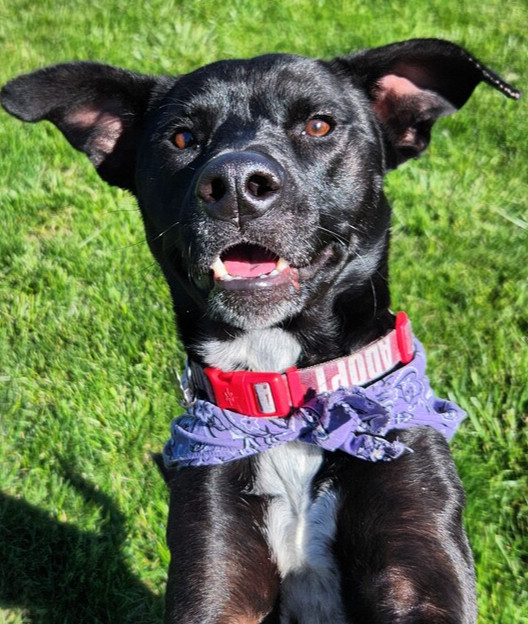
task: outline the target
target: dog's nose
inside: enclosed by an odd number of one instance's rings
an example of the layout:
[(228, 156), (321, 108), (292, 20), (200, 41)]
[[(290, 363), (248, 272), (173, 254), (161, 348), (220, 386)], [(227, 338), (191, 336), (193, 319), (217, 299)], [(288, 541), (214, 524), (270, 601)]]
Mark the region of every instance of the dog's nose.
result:
[(196, 184), (195, 193), (204, 211), (213, 218), (228, 221), (236, 221), (240, 223), (259, 217), (270, 209), (280, 197), (284, 182), (284, 172), (277, 162), (261, 153), (245, 151), (227, 153), (211, 160), (202, 170)]

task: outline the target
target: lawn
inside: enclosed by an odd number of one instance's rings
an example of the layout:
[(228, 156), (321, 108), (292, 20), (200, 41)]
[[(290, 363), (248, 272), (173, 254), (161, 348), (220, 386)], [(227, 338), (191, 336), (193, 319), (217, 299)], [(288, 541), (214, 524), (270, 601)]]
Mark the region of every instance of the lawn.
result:
[[(141, 220), (130, 195), (103, 185), (84, 156), (73, 151), (55, 128), (48, 124), (26, 125), (0, 113), (0, 622), (41, 624), (160, 623), (168, 554), (164, 537), (168, 495), (150, 455), (161, 449), (172, 417), (180, 411), (173, 371), (183, 363), (172, 316), (168, 292), (144, 242)], [(438, 395), (453, 397), (470, 414), (451, 446), (469, 498), (465, 519), (477, 562), (480, 624), (528, 624), (528, 164), (527, 99), (514, 103), (485, 85), (479, 87), (462, 112), (437, 124), (428, 154), (388, 176), (386, 189), (394, 208), (392, 271), (394, 308), (406, 310), (428, 351), (430, 376)], [(6, 0), (0, 4), (0, 82), (43, 65), (71, 59), (100, 60), (145, 73), (181, 73), (216, 59), (282, 51), (325, 57), (420, 35), (448, 38), (463, 45), (521, 89), (526, 90), (528, 59), (528, 5), (523, 1), (412, 0), (408, 2), (344, 0), (292, 0), (288, 2), (159, 0), (150, 1)]]

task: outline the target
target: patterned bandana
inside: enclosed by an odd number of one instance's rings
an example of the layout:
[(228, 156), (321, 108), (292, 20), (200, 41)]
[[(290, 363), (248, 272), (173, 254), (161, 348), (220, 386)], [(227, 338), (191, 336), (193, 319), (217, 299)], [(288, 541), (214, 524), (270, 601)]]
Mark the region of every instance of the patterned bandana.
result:
[(425, 352), (420, 342), (414, 338), (415, 356), (411, 362), (366, 387), (355, 386), (316, 396), (286, 418), (249, 417), (218, 407), (209, 401), (197, 400), (189, 406), (186, 413), (176, 418), (171, 425), (171, 437), (165, 446), (163, 455), (166, 466), (199, 466), (225, 463), (262, 452), (279, 445), (295, 440), (316, 445), (328, 451), (340, 450), (358, 458), (373, 462), (393, 460), (412, 450), (397, 440), (391, 442), (384, 437), (389, 431), (419, 426), (430, 426), (441, 432), (450, 441), (466, 413), (454, 403), (436, 397), (432, 391), (425, 370)]

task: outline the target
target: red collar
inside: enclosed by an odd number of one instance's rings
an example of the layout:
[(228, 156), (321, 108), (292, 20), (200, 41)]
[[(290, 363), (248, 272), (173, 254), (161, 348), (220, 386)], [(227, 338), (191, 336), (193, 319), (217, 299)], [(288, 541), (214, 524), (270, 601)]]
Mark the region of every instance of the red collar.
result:
[(189, 381), (193, 391), (203, 391), (208, 399), (222, 409), (228, 409), (251, 417), (284, 417), (305, 403), (311, 396), (336, 390), (340, 387), (363, 386), (381, 378), (400, 364), (406, 364), (412, 360), (414, 352), (410, 321), (404, 312), (399, 312), (396, 316), (395, 329), (384, 336), (350, 355), (304, 369), (290, 368), (283, 373), (242, 371), (223, 371), (218, 368), (209, 367), (203, 368), (194, 362), (190, 362), (188, 371)]

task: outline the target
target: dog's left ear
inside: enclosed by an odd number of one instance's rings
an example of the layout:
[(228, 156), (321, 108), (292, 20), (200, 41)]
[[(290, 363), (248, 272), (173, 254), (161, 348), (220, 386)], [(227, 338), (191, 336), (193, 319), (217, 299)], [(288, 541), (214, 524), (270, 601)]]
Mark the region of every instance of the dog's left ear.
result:
[(484, 81), (514, 100), (520, 97), (520, 92), (478, 61), (462, 48), (452, 42), (435, 39), (414, 39), (360, 52), (351, 56), (335, 58), (330, 64), (333, 68), (352, 77), (355, 83), (366, 91), (383, 129), (390, 149), (388, 167), (393, 168), (410, 158), (419, 156), (429, 144), (431, 127), (438, 118), (452, 113), (463, 106), (479, 83)]

